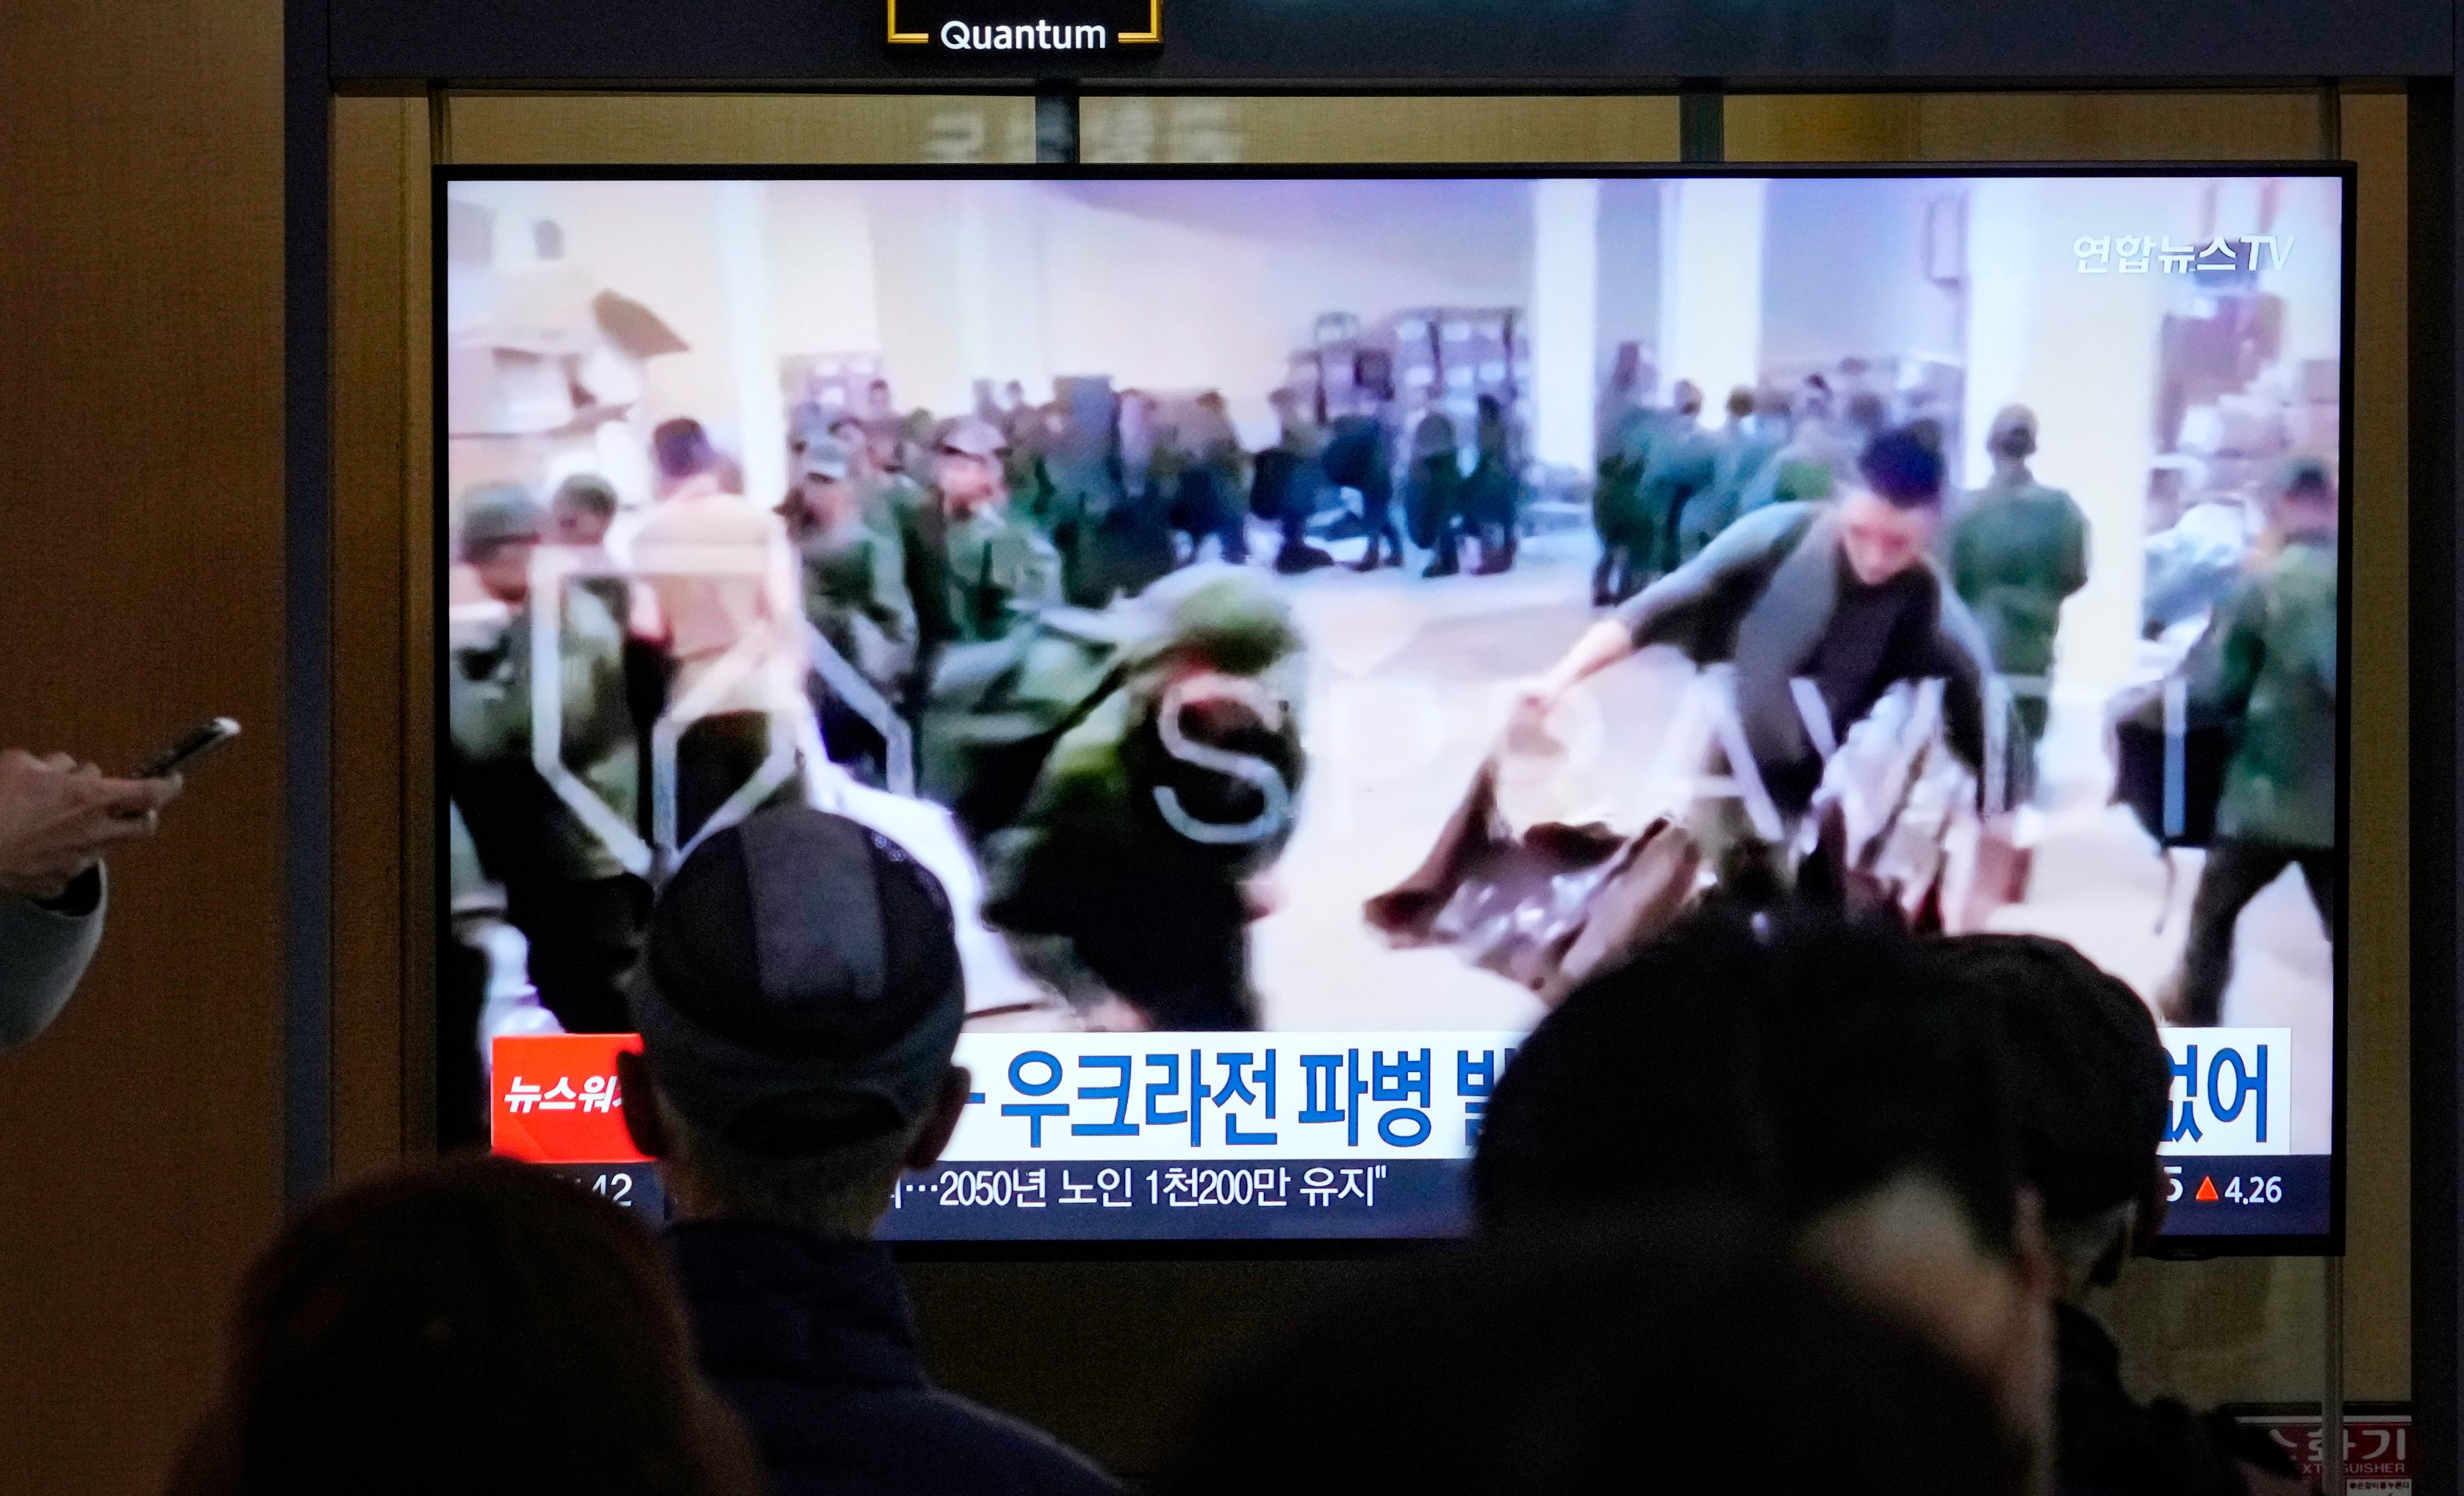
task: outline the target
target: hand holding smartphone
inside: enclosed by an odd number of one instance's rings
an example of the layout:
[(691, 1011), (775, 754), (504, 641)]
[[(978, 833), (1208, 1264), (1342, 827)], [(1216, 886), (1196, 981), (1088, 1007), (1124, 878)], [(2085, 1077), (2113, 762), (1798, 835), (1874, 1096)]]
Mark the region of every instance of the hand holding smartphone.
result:
[(134, 771), (130, 778), (143, 780), (164, 778), (182, 771), (228, 744), (241, 733), (240, 725), (233, 719), (215, 715), (200, 722)]
[(0, 751), (0, 896), (25, 896), (48, 905), (68, 895), (112, 847), (154, 832), (159, 811), (181, 790), (176, 772), (237, 736), (237, 723), (215, 717), (191, 730), (127, 778), (115, 780), (63, 753), (42, 757), (17, 750)]

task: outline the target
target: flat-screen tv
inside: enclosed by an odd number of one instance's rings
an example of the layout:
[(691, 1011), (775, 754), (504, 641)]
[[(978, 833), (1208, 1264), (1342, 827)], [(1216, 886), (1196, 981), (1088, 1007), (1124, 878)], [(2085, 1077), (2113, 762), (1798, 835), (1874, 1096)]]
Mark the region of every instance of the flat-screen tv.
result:
[(953, 894), (970, 1003), (958, 1054), (978, 1088), (944, 1161), (902, 1184), (882, 1232), (912, 1243), (1313, 1243), (1457, 1234), (1485, 1098), (1552, 1002), (1724, 877), (1799, 877), (1926, 930), (2035, 932), (2071, 941), (2151, 1005), (2173, 1059), (2170, 1241), (2184, 1250), (2328, 1250), (2339, 1239), (2346, 701), (2341, 494), (2349, 445), (2350, 174), (2333, 165), (2009, 168), (509, 170), (443, 169), (436, 182), (442, 773), (451, 856), (438, 1039), (445, 1133), (569, 1167), (629, 1201), (656, 1194), (625, 1139), (611, 1057), (626, 1024), (621, 988), (654, 889), (705, 836), (781, 800), (837, 808), (909, 845)]

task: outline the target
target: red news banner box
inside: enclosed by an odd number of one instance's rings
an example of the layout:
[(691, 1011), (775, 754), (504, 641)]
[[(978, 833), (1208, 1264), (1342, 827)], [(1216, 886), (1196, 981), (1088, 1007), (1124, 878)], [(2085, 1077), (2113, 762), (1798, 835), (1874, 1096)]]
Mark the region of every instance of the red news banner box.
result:
[(643, 1042), (636, 1035), (556, 1035), (497, 1038), (492, 1045), (493, 1151), (498, 1155), (533, 1163), (632, 1163), (649, 1161), (632, 1144), (626, 1129), (616, 1057), (620, 1052), (640, 1052)]

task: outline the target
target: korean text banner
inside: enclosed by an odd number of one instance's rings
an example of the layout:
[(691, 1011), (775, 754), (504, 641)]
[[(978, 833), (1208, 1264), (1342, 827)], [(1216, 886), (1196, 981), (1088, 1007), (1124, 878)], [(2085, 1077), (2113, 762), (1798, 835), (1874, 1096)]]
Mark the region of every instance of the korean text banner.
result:
[(975, 1089), (945, 1160), (1469, 1158), (1485, 1103), (1521, 1036), (1495, 1031), (1281, 1033), (965, 1035), (957, 1059), (972, 1072)]

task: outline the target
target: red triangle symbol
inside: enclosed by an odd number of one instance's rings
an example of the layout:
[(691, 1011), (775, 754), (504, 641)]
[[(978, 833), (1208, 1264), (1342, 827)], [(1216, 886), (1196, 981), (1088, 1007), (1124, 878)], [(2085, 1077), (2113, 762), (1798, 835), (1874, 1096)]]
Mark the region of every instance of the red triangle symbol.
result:
[(2211, 1177), (2203, 1177), (2202, 1182), (2194, 1197), (2197, 1201), (2210, 1202), (2217, 1200), (2219, 1196)]

